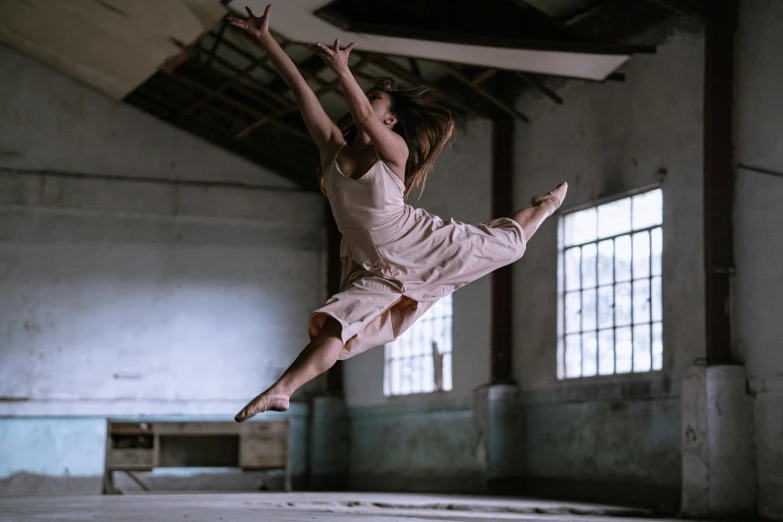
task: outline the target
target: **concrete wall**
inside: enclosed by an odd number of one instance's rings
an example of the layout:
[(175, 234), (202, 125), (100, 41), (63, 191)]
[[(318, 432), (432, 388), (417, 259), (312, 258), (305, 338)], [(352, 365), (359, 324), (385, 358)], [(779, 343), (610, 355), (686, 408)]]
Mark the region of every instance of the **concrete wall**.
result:
[(104, 462), (107, 424), (105, 418), (86, 417), (46, 418), (19, 417), (15, 418), (0, 418), (0, 496), (9, 495), (55, 493), (100, 493)]
[(453, 398), (434, 401), (406, 402), (394, 405), (353, 407), (349, 409), (351, 449), (349, 467), (350, 475), (349, 486), (355, 490), (438, 491), (451, 492), (474, 492), (483, 488), (485, 463), (474, 425), (474, 412), (471, 398)]
[(548, 192), (561, 180), (567, 180), (570, 187), (564, 210), (657, 183), (663, 188), (664, 371), (655, 373), (558, 381), (556, 376), (557, 316), (557, 219), (549, 219), (533, 238), (523, 259), (514, 266), (514, 373), (523, 391), (522, 400), (527, 428), (524, 435), (525, 476), (558, 481), (633, 482), (642, 490), (655, 486), (665, 487), (674, 498), (680, 483), (679, 380), (693, 360), (704, 353), (703, 259), (702, 248), (702, 137), (703, 35), (672, 29), (671, 34), (655, 55), (637, 55), (624, 69), (627, 79), (622, 83), (569, 82), (557, 92), (566, 100), (561, 107), (534, 93), (526, 95), (518, 103), (519, 110), (531, 116), (531, 124), (517, 124), (514, 195), (518, 206), (526, 203), (532, 195)]
[(783, 292), (783, 208), (780, 201), (783, 196), (783, 103), (783, 69), (780, 65), (780, 56), (783, 51), (783, 3), (766, 0), (741, 0), (740, 5), (740, 20), (735, 63), (735, 159), (738, 164), (778, 172), (777, 176), (759, 173), (743, 167), (736, 168), (734, 249), (737, 269), (733, 291), (734, 332), (737, 357), (745, 362), (751, 390), (755, 395), (755, 426), (759, 493), (759, 509), (762, 515), (776, 519), (783, 519), (783, 338), (780, 327), (780, 304)]
[[(453, 299), (453, 387), (452, 391), (426, 395), (383, 397), (384, 350), (381, 346), (344, 362), (346, 401), (349, 407), (352, 441), (350, 463), (351, 485), (365, 489), (444, 489), (469, 490), (481, 482), (483, 466), (476, 456), (471, 403), (474, 389), (488, 382), (490, 375), (490, 277), (485, 277), (455, 292)], [(462, 121), (451, 146), (440, 155), (420, 200), (414, 194), (408, 202), (414, 206), (420, 206), (444, 218), (450, 217), (468, 223), (484, 222), (491, 218), (491, 122), (484, 120)]]
[[(324, 197), (300, 191), (279, 177), (128, 106), (117, 103), (11, 49), (0, 47), (0, 344), (0, 416), (58, 418), (59, 426), (71, 419), (160, 415), (221, 416), (228, 421), (243, 404), (276, 379), (306, 343), (307, 314), (325, 300)], [(31, 452), (30, 442), (16, 425), (3, 432), (3, 453)], [(320, 379), (301, 392), (300, 398), (323, 387)], [(48, 448), (53, 468), (64, 469), (57, 461)], [(15, 470), (6, 466), (0, 470), (5, 478)], [(86, 462), (95, 457), (81, 445)], [(102, 456), (105, 448), (95, 446), (93, 451)]]
[[(522, 96), (517, 107), (533, 118), (530, 124), (519, 123), (516, 132), (514, 197), (517, 207), (527, 206), (530, 196), (546, 192), (564, 178), (571, 186), (566, 208), (658, 183), (664, 190), (664, 372), (562, 382), (556, 379), (556, 288), (557, 246), (556, 219), (548, 221), (532, 240), (524, 257), (514, 267), (514, 371), (522, 390), (520, 415), (523, 428), (518, 437), (523, 467), (516, 474), (556, 488), (568, 483), (570, 492), (589, 484), (625, 485), (620, 498), (646, 502), (655, 496), (665, 499), (659, 505), (672, 508), (679, 499), (680, 472), (680, 379), (694, 359), (704, 353), (702, 227), (702, 136), (703, 36), (670, 28), (672, 34), (655, 55), (635, 57), (626, 69), (626, 83), (569, 82), (559, 91), (566, 101), (562, 107), (534, 94)], [(382, 397), (383, 351), (379, 348), (346, 363), (346, 388), (353, 428), (352, 473), (367, 474), (370, 462), (382, 454), (387, 484), (405, 475), (409, 449), (430, 442), (437, 456), (452, 446), (436, 444), (443, 426), (455, 427), (459, 413), (439, 414), (437, 422), (427, 411), (441, 403), (437, 396), (389, 398)], [(486, 122), (473, 122), (465, 140), (465, 155), (445, 153), (438, 166), (442, 169), (452, 161), (461, 183), (440, 187), (437, 171), (421, 203), (426, 208), (467, 221), (483, 220), (490, 210), (491, 128)], [(465, 397), (489, 379), (489, 278), (458, 291), (454, 298), (455, 327), (454, 338), (455, 389), (446, 397)], [(484, 461), (455, 451), (450, 462), (480, 478), (486, 471)], [(455, 472), (453, 465), (414, 472), (421, 481)], [(413, 401), (420, 403), (401, 418), (392, 407)], [(388, 432), (409, 445), (380, 444)], [(461, 166), (481, 158), (473, 173)], [(388, 415), (380, 416), (382, 404), (390, 405)], [(440, 201), (427, 201), (428, 195), (443, 197)]]

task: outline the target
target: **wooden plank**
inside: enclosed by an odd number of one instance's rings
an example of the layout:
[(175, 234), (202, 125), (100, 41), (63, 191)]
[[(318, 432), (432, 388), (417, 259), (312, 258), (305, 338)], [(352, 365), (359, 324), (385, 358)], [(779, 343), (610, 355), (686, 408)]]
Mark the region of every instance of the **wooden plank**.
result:
[(107, 461), (106, 465), (107, 469), (120, 469), (149, 470), (154, 467), (154, 449), (113, 449), (108, 452), (106, 457)]
[(228, 422), (164, 422), (154, 423), (154, 433), (161, 435), (241, 435), (247, 433), (262, 433), (266, 434), (277, 433), (281, 433), (287, 430), (287, 420), (277, 420), (273, 421), (253, 421), (244, 423)]
[[(240, 424), (233, 422), (162, 422), (149, 425), (142, 434), (154, 434), (154, 447), (150, 449), (109, 449), (106, 456), (106, 470), (150, 470), (159, 466), (159, 441), (161, 436), (183, 436), (214, 435), (239, 436), (239, 467), (251, 469), (273, 469), (288, 468), (290, 464), (290, 457), (288, 453), (289, 421), (287, 419), (278, 421), (249, 422)], [(127, 423), (111, 424), (111, 430), (118, 429), (120, 434), (139, 434), (139, 424)]]
[(153, 435), (153, 430), (152, 425), (147, 423), (120, 423), (110, 422), (109, 427), (109, 435)]
[(265, 422), (247, 423), (248, 429), (240, 438), (239, 458), (241, 467), (255, 469), (272, 469), (288, 467), (288, 454), (289, 422)]
[(162, 422), (154, 424), (155, 434), (161, 435), (239, 435), (244, 425), (233, 422)]

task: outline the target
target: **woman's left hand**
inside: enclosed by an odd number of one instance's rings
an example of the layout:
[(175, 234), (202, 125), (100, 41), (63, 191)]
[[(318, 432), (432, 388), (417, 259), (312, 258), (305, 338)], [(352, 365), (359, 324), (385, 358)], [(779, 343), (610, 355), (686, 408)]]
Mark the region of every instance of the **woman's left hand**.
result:
[(339, 40), (335, 40), (333, 47), (329, 47), (319, 42), (315, 44), (309, 44), (308, 47), (322, 58), (328, 67), (339, 75), (340, 73), (349, 71), (348, 62), (348, 58), (352, 49), (356, 43), (351, 43), (344, 49), (339, 49)]

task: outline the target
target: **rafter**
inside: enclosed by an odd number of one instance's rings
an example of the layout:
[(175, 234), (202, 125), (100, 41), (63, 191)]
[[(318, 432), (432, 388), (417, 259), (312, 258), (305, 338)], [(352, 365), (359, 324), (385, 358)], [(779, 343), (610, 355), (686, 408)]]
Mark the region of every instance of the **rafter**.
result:
[(269, 60), (268, 56), (264, 55), (254, 60), (244, 69), (237, 74), (231, 77), (221, 85), (216, 90), (178, 114), (175, 119), (185, 116), (191, 113), (196, 109), (214, 98), (216, 94), (220, 94), (221, 93), (229, 88), (234, 87), (236, 83), (246, 77), (253, 71), (263, 62)]
[(518, 111), (496, 96), (480, 86), (475, 79), (470, 79), (451, 65), (441, 64), (446, 70), (450, 74), (472, 89), (480, 95), (511, 116), (519, 119), (525, 122), (529, 122), (530, 118)]
[(518, 72), (515, 74), (522, 79), (525, 83), (536, 90), (557, 104), (562, 105), (564, 102), (562, 98), (557, 93), (529, 74)]
[[(256, 129), (268, 123), (274, 123), (275, 118), (279, 118), (291, 113), (299, 110), (297, 105), (292, 105), (285, 109), (271, 115), (266, 115), (259, 118), (252, 124), (244, 128), (234, 135), (234, 139), (240, 139)], [(334, 81), (315, 92), (317, 98), (328, 91), (333, 89), (336, 84), (338, 84), (338, 80), (334, 80)], [(363, 60), (352, 67), (359, 70), (368, 64), (367, 60)], [(309, 134), (307, 139), (311, 139)]]
[(295, 169), (259, 148), (246, 146), (225, 137), (225, 133), (221, 132), (211, 124), (204, 121), (194, 115), (190, 115), (186, 121), (174, 122), (170, 116), (161, 115), (160, 110), (150, 106), (149, 99), (158, 107), (168, 111), (173, 115), (176, 111), (170, 101), (146, 90), (136, 91), (129, 96), (129, 101), (136, 105), (156, 114), (166, 120), (181, 126), (212, 143), (232, 151), (287, 178), (302, 187), (314, 190), (315, 187), (310, 176)]
[[(679, 0), (649, 0), (655, 3), (675, 12), (682, 15), (693, 17), (704, 23), (714, 21), (715, 9), (711, 9), (702, 2), (697, 1)], [(717, 3), (713, 0), (713, 3)]]
[(571, 15), (562, 22), (569, 27), (582, 24), (608, 11), (615, 6), (628, 0), (602, 0)]
[(210, 51), (210, 57), (206, 60), (205, 65), (210, 66), (213, 56), (215, 55), (220, 44), (223, 40), (224, 36), (226, 30), (229, 25), (227, 23), (223, 23), (218, 30), (217, 34), (215, 35), (214, 42)]
[[(281, 105), (287, 105), (289, 101), (268, 87), (268, 86), (249, 75), (242, 75), (243, 69), (234, 64), (230, 61), (218, 55), (211, 55), (211, 57), (235, 73), (240, 75), (238, 82), (244, 83), (246, 86), (255, 88), (262, 92)], [(258, 57), (253, 57), (252, 60), (257, 62), (255, 67), (260, 67), (272, 72), (276, 72), (273, 68), (266, 66), (265, 62), (268, 61), (265, 56), (262, 60), (257, 60)], [(207, 50), (199, 46), (195, 48), (198, 53), (210, 55)], [(229, 48), (236, 50), (238, 48), (232, 43), (225, 40), (224, 45)]]
[[(261, 119), (305, 140), (310, 140), (309, 134), (295, 127), (277, 120), (265, 114), (258, 110), (221, 93), (215, 93), (210, 89), (191, 79), (176, 73), (163, 72), (170, 75), (171, 77), (192, 87), (203, 91), (209, 94), (214, 94), (214, 97), (229, 105), (231, 105), (249, 115), (258, 119)], [(213, 108), (208, 105), (206, 107)]]
[[(403, 67), (383, 56), (369, 53), (365, 53), (362, 55), (376, 66), (393, 75), (398, 77), (413, 86), (423, 85), (428, 83), (416, 73), (409, 71)], [(454, 107), (464, 113), (468, 113), (472, 111), (464, 102), (446, 93), (442, 93), (443, 98)]]

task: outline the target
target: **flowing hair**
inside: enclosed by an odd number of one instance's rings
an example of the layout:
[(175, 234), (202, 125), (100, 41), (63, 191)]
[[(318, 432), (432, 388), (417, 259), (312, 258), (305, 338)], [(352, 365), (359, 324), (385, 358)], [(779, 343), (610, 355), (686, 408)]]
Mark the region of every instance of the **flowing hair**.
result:
[[(446, 108), (442, 94), (435, 88), (427, 85), (405, 90), (397, 90), (393, 78), (384, 77), (378, 79), (373, 87), (366, 93), (369, 97), (374, 93), (383, 92), (389, 95), (391, 99), (389, 110), (398, 120), (393, 130), (404, 138), (409, 150), (409, 156), (405, 167), (404, 198), (415, 188), (420, 187), (423, 193), (427, 177), (433, 166), (435, 159), (449, 141), (454, 129), (454, 121), (451, 111)], [(337, 123), (346, 141), (353, 139), (359, 133), (354, 121), (349, 111)], [(322, 194), (327, 195), (321, 165), (319, 161), (318, 172), (318, 181)]]

